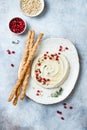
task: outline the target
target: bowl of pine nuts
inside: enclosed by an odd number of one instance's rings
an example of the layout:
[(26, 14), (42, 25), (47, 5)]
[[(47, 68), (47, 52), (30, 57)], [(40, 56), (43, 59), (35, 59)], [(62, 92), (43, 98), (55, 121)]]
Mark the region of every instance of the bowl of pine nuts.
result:
[(20, 8), (23, 13), (27, 16), (34, 17), (40, 15), (44, 9), (44, 0), (20, 0)]

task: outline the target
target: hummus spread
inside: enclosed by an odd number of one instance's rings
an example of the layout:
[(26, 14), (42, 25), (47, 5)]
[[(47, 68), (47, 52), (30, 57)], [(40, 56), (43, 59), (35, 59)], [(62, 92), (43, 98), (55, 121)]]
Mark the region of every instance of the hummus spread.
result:
[(64, 83), (64, 82), (67, 78), (69, 74), (70, 67), (69, 63), (67, 59), (63, 54), (59, 55), (55, 54), (50, 54), (48, 51), (47, 53), (40, 55), (34, 60), (32, 67), (32, 74), (31, 72), (32, 77), (36, 83), (37, 83), (42, 86), (42, 87), (52, 89), (50, 88), (55, 88), (59, 86)]

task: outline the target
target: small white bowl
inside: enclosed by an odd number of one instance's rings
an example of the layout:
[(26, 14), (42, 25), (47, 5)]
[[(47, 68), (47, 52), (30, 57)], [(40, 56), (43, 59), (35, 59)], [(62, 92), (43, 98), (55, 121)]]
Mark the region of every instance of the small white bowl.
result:
[[(16, 17), (12, 18), (9, 22), (9, 28), (11, 32), (17, 35), (22, 34), (25, 32), (27, 26), (26, 21), (19, 17)], [(23, 29), (23, 31), (19, 32), (17, 32), (17, 33), (12, 30), (10, 26), (11, 22), (16, 19), (18, 18), (21, 19), (23, 22), (25, 26)], [(19, 24), (19, 26), (20, 26), (20, 25)]]
[(27, 16), (31, 17), (35, 17), (41, 14), (44, 9), (45, 3), (44, 5), (44, 0), (40, 0), (42, 4), (41, 10), (36, 14), (34, 15), (28, 14), (23, 11), (21, 7), (21, 4), (22, 0), (20, 0), (20, 8), (23, 13)]

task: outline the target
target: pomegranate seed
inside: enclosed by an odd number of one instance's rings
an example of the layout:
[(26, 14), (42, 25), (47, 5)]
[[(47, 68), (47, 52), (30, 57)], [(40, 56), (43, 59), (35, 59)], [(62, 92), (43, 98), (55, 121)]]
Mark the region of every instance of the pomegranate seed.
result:
[(42, 63), (38, 63), (38, 66), (42, 65), (40, 64)]
[(68, 108), (73, 109), (73, 107), (71, 106)]
[(46, 53), (48, 54), (48, 50)]
[(58, 57), (56, 57), (56, 60), (58, 60)]
[(62, 115), (62, 112), (61, 111), (57, 111), (58, 114)]
[(61, 117), (61, 120), (64, 120), (64, 117)]
[(12, 54), (15, 54), (15, 51), (12, 51)]
[(59, 49), (59, 51), (62, 51), (62, 49)]
[(55, 57), (53, 56), (55, 55), (51, 54), (52, 57)]
[(57, 53), (60, 55), (62, 53)]
[(43, 80), (39, 79), (38, 82), (41, 82)]
[(47, 54), (44, 54), (44, 56), (47, 56)]
[(67, 109), (67, 107), (68, 106), (64, 105), (64, 108)]
[(38, 74), (36, 74), (36, 77), (38, 77)]
[(63, 105), (68, 105), (65, 103), (63, 103)]
[(67, 50), (70, 48), (66, 47), (64, 48)]
[(44, 59), (47, 59), (47, 57), (44, 57)]
[(9, 50), (7, 50), (8, 54), (11, 54), (11, 51)]
[(57, 111), (58, 114), (60, 114), (60, 111)]
[(63, 48), (60, 44), (60, 49), (62, 49)]
[(43, 78), (43, 81), (46, 82), (46, 80), (47, 79)]
[(38, 94), (40, 91), (41, 90), (37, 90)]
[(11, 64), (11, 67), (14, 67), (14, 64)]
[(38, 92), (37, 94), (36, 92), (36, 96), (39, 96)]
[(38, 79), (38, 74), (36, 74), (36, 79)]
[(50, 60), (52, 60), (52, 57), (49, 57)]

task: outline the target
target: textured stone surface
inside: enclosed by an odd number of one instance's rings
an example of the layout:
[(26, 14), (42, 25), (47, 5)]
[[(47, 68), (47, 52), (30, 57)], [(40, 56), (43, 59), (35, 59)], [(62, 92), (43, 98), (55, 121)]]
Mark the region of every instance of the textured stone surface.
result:
[[(43, 13), (39, 16), (35, 18), (30, 18), (23, 15), (20, 10), (19, 5), (19, 0), (13, 0), (15, 1), (9, 0), (0, 0), (0, 78), (0, 130), (64, 130), (62, 129), (71, 130), (87, 130), (87, 0), (45, 0), (45, 9)], [(64, 109), (62, 103), (47, 106), (38, 104), (27, 98), (25, 98), (23, 102), (19, 101), (18, 105), (15, 107), (10, 103), (7, 102), (8, 97), (16, 81), (18, 68), (23, 54), (27, 32), (23, 35), (18, 36), (14, 35), (9, 31), (8, 27), (8, 23), (11, 18), (16, 16), (19, 16), (26, 20), (28, 25), (29, 30), (30, 29), (35, 29), (37, 33), (42, 32), (45, 34), (44, 39), (51, 37), (62, 37), (67, 38), (72, 41), (75, 45), (78, 51), (80, 59), (81, 67), (81, 69), (78, 81), (75, 88), (73, 92), (65, 101), (68, 105), (67, 106), (73, 105), (73, 109), (72, 110), (68, 109), (70, 108)], [(56, 113), (57, 110), (61, 110), (65, 119), (64, 121), (60, 120), (61, 116)], [(8, 55), (6, 51), (8, 49), (16, 51), (15, 55)], [(20, 43), (16, 45), (12, 44), (12, 40), (20, 40)], [(9, 65), (12, 63), (15, 65), (13, 68)]]

